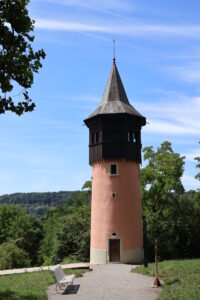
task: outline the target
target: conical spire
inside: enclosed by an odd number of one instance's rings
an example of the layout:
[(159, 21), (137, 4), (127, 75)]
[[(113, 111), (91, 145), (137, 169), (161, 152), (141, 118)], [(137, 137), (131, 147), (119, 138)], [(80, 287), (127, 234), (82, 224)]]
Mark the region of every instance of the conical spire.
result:
[(114, 57), (112, 67), (106, 87), (100, 104), (98, 107), (88, 118), (91, 118), (100, 114), (109, 114), (126, 113), (140, 117), (143, 117), (129, 102), (122, 82), (115, 62), (115, 58)]

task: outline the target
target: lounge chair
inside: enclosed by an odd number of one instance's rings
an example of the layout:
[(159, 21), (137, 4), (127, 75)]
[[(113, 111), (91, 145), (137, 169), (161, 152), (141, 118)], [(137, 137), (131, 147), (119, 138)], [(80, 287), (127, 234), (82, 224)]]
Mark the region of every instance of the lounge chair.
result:
[(65, 274), (61, 266), (62, 265), (58, 265), (51, 271), (53, 271), (55, 279), (56, 279), (56, 290), (58, 294), (62, 289), (63, 293), (64, 293), (69, 285), (73, 285), (74, 279), (75, 279), (75, 275), (74, 274), (70, 275), (65, 275)]

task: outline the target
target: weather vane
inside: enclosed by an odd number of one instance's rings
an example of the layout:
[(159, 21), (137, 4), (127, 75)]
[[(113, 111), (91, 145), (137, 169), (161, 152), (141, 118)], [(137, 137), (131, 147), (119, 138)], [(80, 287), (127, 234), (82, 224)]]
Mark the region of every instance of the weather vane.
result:
[(113, 61), (115, 64), (115, 45), (116, 43), (115, 38), (113, 38)]

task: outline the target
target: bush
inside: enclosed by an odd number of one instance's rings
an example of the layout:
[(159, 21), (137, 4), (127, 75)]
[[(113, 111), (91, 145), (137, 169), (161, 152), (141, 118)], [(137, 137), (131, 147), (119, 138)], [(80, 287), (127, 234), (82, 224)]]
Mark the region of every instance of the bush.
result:
[(30, 266), (30, 261), (28, 257), (28, 255), (24, 250), (19, 248), (16, 243), (17, 242), (9, 241), (11, 242), (7, 242), (0, 245), (0, 254), (1, 252), (0, 259), (0, 269), (5, 270), (3, 269), (8, 269), (17, 268), (26, 267)]
[(17, 245), (22, 251), (23, 249), (25, 254), (26, 252), (32, 265), (37, 264), (37, 253), (39, 248), (40, 242), (43, 237), (42, 226), (39, 220), (35, 218), (30, 216), (22, 209), (16, 205), (2, 205), (0, 208), (0, 244), (8, 243), (9, 242), (18, 240)]
[(71, 203), (70, 208), (64, 207), (62, 208), (61, 206), (53, 210), (50, 210), (44, 220), (44, 238), (41, 243), (40, 252), (40, 256), (44, 264), (55, 263), (59, 263), (71, 256), (75, 257), (76, 260), (87, 261), (89, 260), (90, 242), (90, 209), (89, 196), (90, 196), (88, 192), (81, 193), (83, 194), (78, 193), (74, 195), (71, 199)]

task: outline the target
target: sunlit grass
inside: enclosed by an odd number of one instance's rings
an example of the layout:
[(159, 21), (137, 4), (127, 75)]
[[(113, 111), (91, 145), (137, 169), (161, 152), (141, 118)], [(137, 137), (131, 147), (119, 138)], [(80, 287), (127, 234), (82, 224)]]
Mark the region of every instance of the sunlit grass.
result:
[[(200, 259), (189, 259), (187, 260), (180, 260), (164, 261), (159, 263), (159, 278), (164, 281), (164, 285), (163, 289), (158, 298), (158, 300), (175, 300), (173, 299), (180, 300), (200, 300)], [(134, 272), (153, 276), (155, 275), (154, 268), (154, 264), (149, 264), (148, 268), (140, 267), (136, 267), (138, 268), (131, 270)]]
[[(39, 271), (41, 272), (36, 272), (10, 275), (0, 276), (0, 300), (17, 300), (15, 299), (24, 300), (47, 300), (47, 290), (48, 286), (55, 283), (52, 271)], [(75, 276), (80, 278), (85, 271), (76, 269), (77, 270), (66, 269), (68, 270), (64, 270), (66, 274), (73, 274), (77, 275)]]

